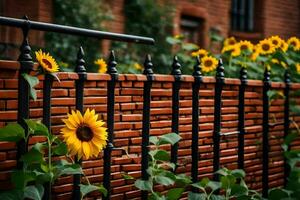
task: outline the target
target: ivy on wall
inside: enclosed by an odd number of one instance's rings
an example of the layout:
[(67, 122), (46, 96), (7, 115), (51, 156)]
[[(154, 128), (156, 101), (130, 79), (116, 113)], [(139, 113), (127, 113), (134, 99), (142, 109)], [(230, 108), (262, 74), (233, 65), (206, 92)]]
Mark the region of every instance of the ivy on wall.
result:
[[(53, 0), (53, 23), (79, 27), (99, 30), (103, 30), (102, 23), (106, 20), (112, 19), (108, 5), (104, 3), (103, 4), (104, 0), (74, 0), (70, 1), (60, 0)], [(74, 69), (76, 61), (77, 52), (81, 44), (85, 52), (86, 67), (88, 71), (96, 71), (97, 69), (96, 65), (94, 65), (94, 61), (100, 56), (101, 50), (100, 41), (96, 39), (92, 38), (73, 36), (69, 35), (65, 35), (54, 33), (47, 33), (45, 37), (46, 43), (46, 48), (54, 57), (59, 58), (58, 62), (59, 62), (60, 67), (66, 71), (70, 71)]]
[(155, 38), (155, 46), (147, 45), (126, 44), (115, 42), (113, 44), (113, 48), (117, 50), (118, 54), (119, 62), (123, 64), (122, 68), (123, 72), (130, 72), (134, 62), (143, 63), (146, 54), (149, 53), (153, 58), (154, 69), (155, 73), (170, 73), (170, 68), (172, 60), (171, 53), (171, 45), (166, 42), (166, 37), (172, 34), (173, 24), (173, 14), (174, 8), (169, 0), (167, 0), (161, 5), (158, 0), (125, 0), (124, 4), (125, 26), (125, 33)]

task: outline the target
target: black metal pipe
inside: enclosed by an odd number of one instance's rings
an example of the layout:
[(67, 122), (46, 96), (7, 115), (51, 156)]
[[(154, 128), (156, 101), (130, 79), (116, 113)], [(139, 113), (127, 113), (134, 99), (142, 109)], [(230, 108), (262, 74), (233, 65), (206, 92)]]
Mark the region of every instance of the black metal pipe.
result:
[(219, 180), (219, 175), (215, 173), (215, 172), (219, 170), (220, 166), (220, 149), (221, 119), (221, 108), (222, 94), (222, 90), (224, 83), (224, 69), (223, 64), (221, 59), (220, 58), (216, 71), (216, 81), (215, 86), (214, 107), (214, 119), (213, 140), (213, 150), (214, 154), (213, 157), (213, 171), (214, 173), (213, 178), (214, 182)]
[[(286, 69), (284, 76), (285, 85), (284, 94), (285, 98), (284, 105), (284, 139), (289, 133), (289, 125), (290, 127), (289, 112), (290, 108), (289, 103), (289, 97), (290, 87), (291, 83), (290, 76), (288, 69)], [(286, 186), (289, 174), (290, 168), (287, 162), (286, 157), (284, 160), (284, 183)]]
[[(143, 180), (148, 180), (149, 176), (147, 172), (148, 166), (149, 141), (150, 121), (150, 114), (151, 90), (153, 79), (154, 79), (153, 74), (153, 69), (152, 71), (153, 66), (150, 55), (147, 55), (147, 56), (144, 63), (144, 68), (143, 74), (147, 76), (147, 82), (144, 83), (143, 100), (143, 111), (142, 132), (142, 143), (141, 172), (141, 176)], [(147, 199), (148, 195), (148, 191), (142, 191), (142, 199)]]
[[(43, 88), (43, 123), (48, 129), (50, 133), (51, 131), (51, 93), (51, 89), (53, 81), (53, 76), (47, 73), (44, 77)], [(49, 182), (45, 184), (44, 185), (44, 191), (43, 200), (50, 200), (51, 198), (51, 183)]]
[(264, 198), (267, 198), (268, 196), (269, 183), (268, 182), (269, 161), (269, 105), (268, 90), (269, 92), (271, 86), (270, 75), (270, 71), (269, 71), (266, 66), (265, 70), (263, 83), (264, 81), (263, 90), (263, 138), (262, 151), (263, 163), (262, 182), (262, 194)]
[(114, 129), (114, 114), (115, 108), (114, 110), (115, 102), (115, 89), (116, 83), (118, 80), (118, 73), (116, 67), (117, 63), (115, 59), (114, 51), (111, 51), (110, 57), (109, 59), (107, 73), (111, 75), (111, 79), (108, 83), (107, 90), (107, 118), (108, 144), (106, 148), (104, 150), (104, 169), (103, 184), (104, 186), (107, 190), (107, 195), (102, 199), (108, 200), (110, 199), (111, 191), (110, 181), (111, 179), (111, 153), (113, 149)]
[[(198, 149), (199, 131), (199, 95), (200, 85), (202, 81), (202, 77), (200, 61), (198, 56), (197, 56), (193, 74), (194, 78), (194, 82), (192, 88), (192, 170), (191, 168), (192, 175), (192, 179), (193, 183), (199, 182), (198, 181), (198, 169), (199, 153)], [(195, 192), (198, 190), (195, 188), (193, 188), (193, 191)]]
[(33, 21), (19, 19), (0, 16), (0, 25), (4, 25), (9, 26), (21, 28), (26, 24), (28, 23), (30, 25), (30, 29), (35, 30), (43, 31), (60, 33), (72, 35), (82, 36), (95, 38), (100, 39), (106, 39), (118, 41), (131, 42), (145, 44), (149, 44), (153, 45), (154, 44), (154, 40), (153, 38), (130, 35), (115, 33), (100, 31), (88, 29), (69, 26), (55, 24)]
[(238, 168), (240, 169), (244, 169), (244, 147), (245, 123), (245, 104), (244, 100), (245, 94), (245, 90), (247, 83), (247, 71), (245, 67), (242, 67), (240, 71), (240, 79), (241, 83), (239, 87), (239, 99), (238, 118), (238, 162)]
[[(23, 74), (29, 74), (29, 73), (33, 68), (34, 62), (33, 64), (32, 58), (30, 55), (31, 49), (28, 42), (28, 36), (29, 28), (30, 27), (25, 24), (24, 23), (22, 27), (23, 35), (23, 40), (22, 44), (20, 48), (20, 55), (18, 59), (20, 63), (20, 68), (18, 76), (18, 107), (17, 122), (23, 127), (25, 131), (25, 136), (26, 134), (27, 136), (28, 132), (27, 126), (24, 120), (29, 118), (29, 86), (28, 82), (24, 78)], [(23, 165), (20, 159), (23, 154), (27, 152), (27, 145), (24, 139), (17, 143), (17, 153), (16, 157), (17, 161), (17, 167), (18, 169), (22, 169)]]
[[(83, 113), (83, 109), (84, 101), (83, 103), (84, 91), (84, 83), (86, 79), (86, 73), (84, 57), (84, 52), (82, 47), (80, 47), (77, 56), (77, 62), (76, 66), (75, 71), (78, 75), (79, 76), (75, 83), (76, 99), (76, 105), (75, 103), (76, 110), (78, 110), (82, 113)], [(75, 174), (73, 180), (73, 195), (72, 199), (76, 200), (80, 200), (81, 198), (80, 187), (81, 179), (81, 175), (77, 174)], [(81, 164), (81, 160), (78, 161), (76, 157), (76, 162), (79, 164)]]
[[(181, 66), (178, 60), (177, 56), (175, 56), (173, 62), (172, 66), (172, 70), (171, 74), (173, 75), (175, 80), (174, 79), (172, 90), (172, 125), (171, 129), (173, 133), (179, 134), (179, 98), (180, 100), (179, 91), (181, 83)], [(177, 165), (177, 159), (178, 147), (178, 143), (177, 143), (173, 145), (171, 149), (171, 162), (175, 164), (176, 167)]]

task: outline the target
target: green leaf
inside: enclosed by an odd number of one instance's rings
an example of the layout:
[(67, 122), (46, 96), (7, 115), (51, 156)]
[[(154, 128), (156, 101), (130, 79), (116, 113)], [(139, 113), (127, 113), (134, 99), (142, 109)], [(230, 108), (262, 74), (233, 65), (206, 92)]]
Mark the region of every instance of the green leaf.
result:
[(159, 145), (165, 144), (169, 144), (173, 145), (177, 143), (181, 138), (178, 134), (174, 133), (170, 133), (168, 134), (162, 135), (159, 139)]
[(245, 173), (244, 170), (240, 169), (234, 169), (236, 170), (232, 170), (231, 173), (234, 177), (239, 178), (244, 178), (245, 177)]
[(159, 140), (158, 141), (158, 137), (154, 136), (152, 136), (149, 138), (149, 142), (155, 145), (157, 145)]
[(231, 195), (236, 197), (240, 196), (245, 195), (248, 193), (248, 188), (244, 187), (240, 185), (235, 184), (235, 186), (234, 184), (231, 188)]
[(235, 177), (231, 175), (226, 175), (228, 176), (222, 176), (220, 180), (221, 184), (221, 187), (224, 189), (232, 188), (230, 187), (235, 184), (236, 180), (236, 179)]
[(27, 153), (22, 156), (20, 160), (28, 164), (37, 163), (39, 163), (43, 161), (43, 154), (39, 151), (37, 149), (31, 148), (33, 149), (30, 149)]
[(185, 189), (183, 188), (175, 188), (171, 189), (168, 191), (166, 197), (167, 195), (167, 200), (176, 200), (180, 198)]
[(47, 127), (42, 123), (39, 121), (37, 121), (29, 119), (25, 119), (26, 124), (27, 124), (29, 129), (34, 133), (31, 134), (38, 135), (49, 136), (49, 131)]
[(129, 175), (126, 173), (121, 173), (122, 177), (126, 180), (134, 180), (135, 178), (134, 177)]
[(185, 187), (190, 184), (192, 183), (191, 178), (191, 177), (185, 174), (178, 174), (180, 175), (176, 175), (175, 178), (175, 182), (178, 187)]
[(59, 176), (64, 175), (70, 175), (79, 174), (83, 174), (83, 172), (81, 166), (78, 164), (73, 164), (69, 165), (65, 165), (59, 169), (62, 171), (60, 171)]
[(212, 194), (210, 200), (225, 200), (225, 197), (221, 195), (218, 195)]
[(159, 176), (155, 176), (155, 181), (159, 184), (167, 186), (172, 185), (174, 184), (174, 180), (173, 180), (170, 178), (164, 176), (158, 175)]
[(224, 168), (219, 169), (217, 172), (214, 172), (223, 176), (227, 176), (229, 173), (228, 169)]
[(182, 46), (183, 49), (187, 51), (197, 50), (199, 47), (199, 46), (192, 43), (184, 43)]
[(170, 160), (170, 156), (168, 152), (164, 150), (152, 150), (154, 151), (150, 151), (149, 154), (156, 160), (164, 161), (168, 161)]
[(18, 189), (15, 189), (11, 190), (3, 192), (0, 193), (0, 199), (5, 200), (22, 200), (24, 199), (23, 190)]
[(13, 171), (11, 177), (11, 179), (17, 189), (22, 189), (26, 187), (24, 186), (26, 186), (28, 182), (35, 180), (35, 174), (32, 172), (25, 171), (21, 170), (16, 170), (18, 171)]
[(24, 197), (27, 198), (35, 200), (42, 200), (42, 199), (44, 192), (44, 187), (42, 185), (38, 184), (39, 185), (31, 185), (26, 187), (24, 191)]
[(298, 133), (296, 132), (292, 133), (291, 133), (287, 135), (284, 139), (284, 144), (288, 146), (298, 137)]
[(168, 43), (174, 45), (174, 44), (178, 44), (182, 41), (181, 40), (171, 37), (167, 37), (166, 40)]
[(22, 74), (22, 75), (29, 85), (30, 92), (30, 96), (34, 99), (35, 102), (37, 98), (36, 90), (33, 88), (39, 83), (39, 79), (36, 77), (29, 75), (25, 73)]
[(134, 186), (141, 190), (151, 191), (153, 186), (153, 183), (151, 181), (138, 179), (139, 180), (136, 180), (134, 185), (136, 185)]
[(99, 191), (106, 196), (107, 194), (107, 190), (102, 186), (97, 186), (89, 184), (89, 185), (80, 184), (79, 187), (80, 185), (80, 190), (82, 197), (83, 197), (89, 193), (95, 191)]
[(207, 187), (211, 188), (213, 191), (217, 190), (221, 188), (221, 184), (219, 182), (213, 181), (209, 181), (207, 185)]
[(269, 193), (269, 199), (276, 200), (280, 200), (284, 198), (288, 198), (289, 197), (289, 193), (285, 190), (284, 189), (274, 188), (276, 189), (271, 189)]
[(25, 138), (25, 134), (24, 130), (21, 125), (20, 125), (16, 123), (11, 123), (13, 124), (8, 124), (8, 125), (2, 128), (0, 128), (0, 141), (7, 141), (16, 142), (20, 141), (20, 140)]
[(68, 153), (68, 149), (66, 144), (63, 142), (60, 143), (54, 147), (53, 146), (53, 151), (52, 151), (54, 155), (66, 155)]
[(188, 200), (206, 200), (207, 196), (203, 193), (200, 193), (188, 192)]

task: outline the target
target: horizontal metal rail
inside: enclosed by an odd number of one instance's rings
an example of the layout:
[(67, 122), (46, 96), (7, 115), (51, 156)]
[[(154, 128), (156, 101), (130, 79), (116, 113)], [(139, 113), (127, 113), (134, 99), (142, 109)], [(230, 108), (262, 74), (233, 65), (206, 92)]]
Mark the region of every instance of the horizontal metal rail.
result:
[(154, 40), (153, 38), (131, 35), (115, 33), (100, 31), (89, 29), (75, 27), (55, 24), (40, 22), (32, 21), (25, 19), (19, 19), (0, 16), (0, 25), (4, 25), (9, 26), (21, 28), (30, 26), (29, 27), (30, 29), (35, 30), (60, 33), (72, 35), (83, 36), (100, 39), (107, 39), (111, 40), (127, 42), (131, 42), (145, 44), (149, 44), (153, 45), (155, 41)]

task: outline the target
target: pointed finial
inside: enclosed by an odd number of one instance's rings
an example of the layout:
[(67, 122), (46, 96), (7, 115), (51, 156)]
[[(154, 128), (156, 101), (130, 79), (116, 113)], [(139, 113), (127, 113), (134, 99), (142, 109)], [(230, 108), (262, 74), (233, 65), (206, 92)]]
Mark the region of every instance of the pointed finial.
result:
[(196, 56), (196, 64), (194, 66), (194, 70), (193, 75), (195, 78), (196, 79), (202, 80), (200, 79), (202, 79), (201, 66), (200, 57), (198, 56)]
[(117, 63), (115, 59), (115, 54), (113, 50), (111, 50), (108, 63), (107, 73), (110, 74), (115, 74), (119, 73), (117, 72), (117, 68), (116, 67)]
[(19, 61), (32, 61), (32, 58), (30, 54), (31, 52), (31, 47), (29, 46), (28, 37), (28, 33), (30, 28), (30, 24), (27, 16), (26, 15), (22, 18), (28, 21), (25, 21), (23, 28), (22, 26), (23, 35), (23, 39), (22, 43), (20, 47), (20, 54), (18, 60)]
[(245, 67), (241, 67), (240, 74), (240, 80), (242, 84), (246, 84), (247, 82), (247, 71)]
[(84, 57), (84, 52), (82, 46), (80, 46), (79, 50), (78, 50), (76, 63), (75, 72), (79, 73), (86, 72), (86, 70), (84, 64), (85, 66), (85, 60), (83, 59)]
[(153, 65), (151, 59), (151, 58), (150, 54), (147, 54), (144, 62), (144, 69), (143, 74), (146, 75), (152, 75), (153, 73), (153, 69), (152, 71)]
[(224, 69), (222, 59), (220, 58), (218, 62), (218, 65), (216, 71), (216, 81), (219, 82), (224, 83)]
[(171, 74), (177, 76), (181, 76), (182, 72), (181, 74), (181, 65), (178, 60), (178, 57), (176, 56), (174, 56), (172, 67), (172, 71)]

